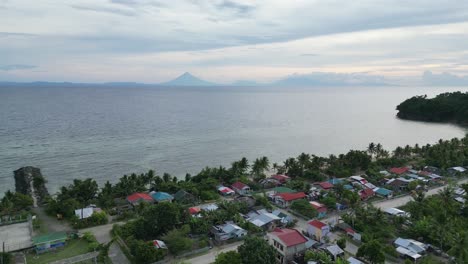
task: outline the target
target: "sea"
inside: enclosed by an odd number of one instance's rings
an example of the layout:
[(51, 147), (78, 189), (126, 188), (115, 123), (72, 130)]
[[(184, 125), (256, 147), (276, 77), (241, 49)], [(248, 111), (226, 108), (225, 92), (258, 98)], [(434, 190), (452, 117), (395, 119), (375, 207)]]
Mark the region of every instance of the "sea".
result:
[(467, 91), (468, 87), (303, 87), (299, 88), (257, 87), (105, 87), (101, 86), (61, 87), (40, 87), (0, 87), (0, 193), (14, 189), (13, 171), (23, 166), (38, 166), (48, 181), (47, 186), (52, 194), (62, 186), (70, 184), (74, 178), (92, 178), (102, 184), (106, 181), (115, 182), (125, 174), (140, 173), (153, 169), (160, 175), (166, 172), (181, 178), (187, 173), (195, 174), (207, 166), (228, 166), (234, 161), (246, 157), (251, 161), (258, 157), (267, 156), (271, 162), (281, 163), (289, 157), (296, 157), (302, 152), (325, 156), (347, 152), (351, 149), (365, 150), (370, 142), (381, 143), (386, 149), (391, 150), (398, 146), (433, 143), (439, 140), (465, 136), (468, 130), (458, 125), (407, 121), (396, 118), (396, 106), (404, 100), (416, 95), (434, 96), (442, 92), (457, 91)]

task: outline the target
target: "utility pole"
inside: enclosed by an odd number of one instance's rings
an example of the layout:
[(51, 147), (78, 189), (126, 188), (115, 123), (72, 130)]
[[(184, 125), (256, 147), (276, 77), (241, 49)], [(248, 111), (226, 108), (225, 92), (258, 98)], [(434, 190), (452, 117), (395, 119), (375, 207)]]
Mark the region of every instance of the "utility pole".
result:
[(3, 240), (2, 247), (2, 251), (1, 260), (0, 258), (1, 262), (0, 263), (3, 264), (4, 264), (4, 260), (3, 262), (4, 258), (5, 252), (5, 243)]

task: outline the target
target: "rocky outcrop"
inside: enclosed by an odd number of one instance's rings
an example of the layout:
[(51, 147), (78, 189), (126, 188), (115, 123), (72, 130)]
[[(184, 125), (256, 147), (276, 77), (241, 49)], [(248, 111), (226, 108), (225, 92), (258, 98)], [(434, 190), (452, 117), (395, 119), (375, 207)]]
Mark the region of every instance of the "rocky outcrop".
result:
[(27, 166), (14, 171), (15, 183), (15, 187), (16, 191), (23, 194), (30, 195), (35, 201), (39, 205), (43, 204), (49, 195), (48, 191), (45, 185), (46, 181), (42, 175), (40, 169), (35, 167)]

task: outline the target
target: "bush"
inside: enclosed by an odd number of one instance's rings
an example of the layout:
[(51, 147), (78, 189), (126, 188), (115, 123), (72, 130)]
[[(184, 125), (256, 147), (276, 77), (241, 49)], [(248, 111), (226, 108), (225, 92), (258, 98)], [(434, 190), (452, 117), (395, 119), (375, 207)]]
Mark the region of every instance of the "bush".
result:
[(92, 242), (88, 244), (88, 250), (89, 252), (96, 251), (98, 248), (99, 250), (100, 244), (97, 242)]
[(75, 228), (83, 228), (107, 224), (108, 222), (107, 214), (104, 212), (95, 212), (88, 218), (79, 220), (76, 216), (72, 216), (73, 222), (74, 229)]
[(87, 241), (89, 243), (97, 242), (97, 241), (94, 235), (90, 232), (84, 232), (83, 235), (83, 239)]
[(311, 206), (311, 205), (307, 200), (301, 199), (302, 200), (297, 200), (292, 203), (291, 208), (291, 209), (304, 216), (309, 218), (313, 218), (317, 216), (318, 214), (317, 210)]
[(163, 259), (165, 255), (165, 251), (160, 249), (156, 249), (152, 244), (151, 242), (145, 242), (141, 240), (137, 240), (131, 237), (130, 239), (129, 237), (127, 244), (130, 249), (130, 253), (135, 257), (137, 263), (145, 264), (147, 263), (151, 263), (159, 261)]
[(200, 194), (200, 198), (203, 200), (215, 200), (219, 198), (219, 196), (216, 192), (212, 191), (202, 191)]
[(162, 239), (162, 240), (166, 242), (171, 253), (176, 255), (184, 251), (189, 250), (192, 248), (193, 242), (190, 238), (187, 238), (187, 235), (190, 229), (188, 226), (184, 226), (180, 229), (175, 229), (168, 232)]

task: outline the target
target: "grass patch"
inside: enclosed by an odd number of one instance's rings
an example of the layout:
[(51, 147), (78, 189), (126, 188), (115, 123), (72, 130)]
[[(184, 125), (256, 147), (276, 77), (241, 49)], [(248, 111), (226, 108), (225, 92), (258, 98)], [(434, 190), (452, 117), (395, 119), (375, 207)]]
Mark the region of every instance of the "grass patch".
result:
[(55, 261), (70, 258), (79, 255), (83, 254), (88, 253), (88, 242), (82, 239), (77, 239), (68, 241), (65, 247), (54, 252), (50, 252), (37, 255), (34, 253), (30, 253), (26, 255), (27, 263), (30, 264), (46, 264)]
[(48, 233), (48, 229), (46, 225), (41, 219), (36, 216), (36, 219), (33, 220), (33, 230), (37, 233), (35, 234), (40, 235), (47, 234)]

